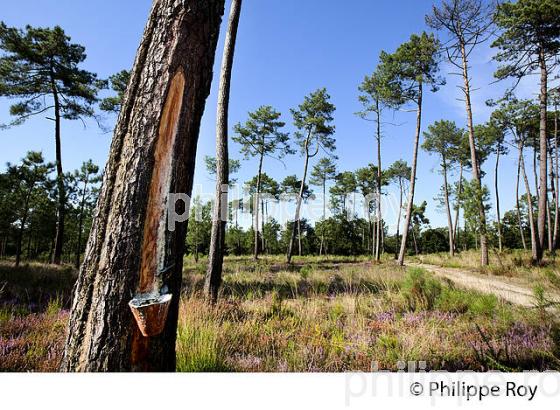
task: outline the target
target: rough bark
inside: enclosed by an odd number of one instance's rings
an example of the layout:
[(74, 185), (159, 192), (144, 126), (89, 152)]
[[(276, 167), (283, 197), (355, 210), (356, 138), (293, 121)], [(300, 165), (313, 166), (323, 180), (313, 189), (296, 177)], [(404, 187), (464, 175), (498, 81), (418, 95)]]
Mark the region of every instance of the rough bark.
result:
[(547, 196), (547, 153), (548, 149), (547, 132), (547, 107), (548, 103), (547, 92), (547, 86), (548, 76), (544, 52), (541, 46), (540, 59), (540, 100), (540, 131), (539, 138), (540, 158), (539, 181), (538, 216), (538, 232), (539, 244), (537, 257), (539, 262), (542, 260), (545, 241), (546, 218)]
[[(467, 116), (467, 121), (471, 159), (473, 180), (475, 181), (477, 190), (481, 193), (482, 185), (480, 171), (480, 166), (475, 141), (471, 100), (470, 95), (470, 85), (467, 56), (464, 43), (461, 43), (461, 51), (465, 100)], [(479, 204), (479, 223), (481, 254), (481, 265), (489, 265), (488, 253), (486, 217), (482, 196), (480, 193)]]
[(408, 233), (410, 229), (413, 205), (416, 181), (417, 161), (421, 128), (422, 106), (422, 83), (420, 83), (418, 87), (417, 113), (416, 130), (413, 148), (413, 154), (411, 168), (411, 175), (406, 215), (398, 260), (398, 264), (403, 267), (404, 261), (406, 250)]
[(241, 8), (242, 0), (232, 0), (226, 37), (224, 45), (218, 95), (216, 135), (216, 189), (209, 254), (208, 267), (205, 280), (205, 293), (214, 303), (217, 299), (222, 279), (222, 271), (225, 243), (225, 235), (228, 212), (229, 160), (228, 145), (228, 119), (231, 78), (236, 40)]
[[(200, 121), (210, 88), (216, 43), (224, 4), (224, 0), (155, 0), (133, 68), (125, 100), (117, 123), (82, 267), (76, 286), (70, 319), (68, 336), (61, 368), (65, 371), (173, 371), (175, 367), (175, 346), (186, 227), (186, 223), (177, 223), (173, 231), (166, 228), (166, 216), (161, 207), (166, 203), (169, 192), (191, 193)], [(158, 280), (161, 288), (173, 295), (165, 327), (160, 335), (148, 338), (142, 337), (127, 304), (133, 296), (143, 289), (153, 287)], [(176, 212), (180, 214), (188, 207), (180, 200)]]

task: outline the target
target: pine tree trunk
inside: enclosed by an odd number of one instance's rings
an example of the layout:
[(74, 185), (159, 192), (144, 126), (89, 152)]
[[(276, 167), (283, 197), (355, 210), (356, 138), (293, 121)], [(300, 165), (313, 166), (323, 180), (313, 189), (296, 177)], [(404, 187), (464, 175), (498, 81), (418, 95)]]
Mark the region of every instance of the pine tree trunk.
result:
[(442, 159), (442, 164), (444, 180), (444, 195), (446, 212), (447, 216), (448, 226), (449, 251), (449, 254), (452, 258), (454, 255), (455, 248), (454, 241), (454, 232), (450, 206), (449, 199), (449, 194), (447, 174), (447, 162), (444, 156)]
[(502, 231), (501, 223), (500, 208), (500, 204), (498, 184), (499, 158), (500, 160), (500, 147), (498, 147), (496, 152), (495, 173), (494, 183), (495, 183), (496, 208), (497, 225), (497, 229), (499, 249), (500, 254), (503, 250)]
[(65, 194), (64, 177), (62, 165), (61, 142), (61, 120), (59, 96), (56, 85), (53, 78), (52, 83), (52, 89), (54, 101), (55, 119), (55, 140), (56, 166), (57, 200), (57, 220), (54, 253), (52, 259), (52, 263), (59, 265), (61, 262), (64, 238), (64, 226), (66, 199)]
[(406, 251), (408, 232), (410, 228), (412, 213), (414, 198), (414, 194), (416, 182), (417, 162), (419, 144), (421, 127), (422, 107), (422, 83), (420, 83), (418, 87), (417, 116), (415, 137), (413, 145), (413, 154), (411, 168), (411, 175), (406, 214), (404, 228), (398, 260), (398, 264), (403, 267), (404, 261)]
[(464, 43), (462, 43), (461, 48), (464, 88), (467, 117), (470, 150), (473, 179), (476, 183), (476, 187), (479, 192), (478, 204), (479, 212), (479, 228), (480, 236), (481, 258), (481, 265), (489, 265), (488, 252), (486, 218), (482, 194), (482, 185), (480, 171), (480, 166), (475, 141), (473, 121), (472, 107), (470, 95), (470, 85), (467, 56)]
[(559, 197), (560, 193), (560, 189), (559, 182), (560, 182), (559, 173), (560, 169), (559, 164), (559, 159), (558, 132), (558, 108), (555, 104), (554, 123), (554, 180), (555, 182), (554, 187), (555, 187), (554, 191), (555, 195), (554, 199), (555, 209), (554, 220), (553, 243), (553, 250), (556, 250), (558, 247), (559, 223), (560, 214), (559, 213), (560, 198)]
[(302, 247), (301, 228), (301, 219), (298, 219), (297, 225), (298, 233), (297, 231), (298, 237), (298, 255), (301, 256), (302, 256)]
[(325, 222), (326, 212), (326, 181), (327, 180), (323, 179), (323, 184), (322, 188), (323, 192), (323, 212), (322, 219), (323, 223), (321, 231), (321, 238), (319, 254), (320, 256), (323, 254), (324, 244), (324, 233), (325, 225), (324, 227)]
[(299, 194), (297, 200), (295, 216), (290, 239), (287, 252), (287, 263), (291, 263), (292, 256), (297, 227), (299, 223), (300, 219), (301, 204), (302, 204), (304, 190), (308, 167), (309, 159), (310, 156), (308, 151), (309, 137), (308, 137), (306, 145), (306, 151), (303, 174), (301, 182)]
[[(257, 178), (257, 182), (253, 208), (254, 216), (254, 249), (253, 256), (254, 260), (258, 260), (259, 248), (259, 240), (258, 236), (259, 228), (259, 204), (260, 200), (261, 178), (264, 155), (265, 154), (261, 153), (259, 163)], [(264, 147), (264, 140), (263, 145)]]
[(528, 217), (531, 236), (531, 240), (532, 260), (534, 264), (538, 262), (539, 249), (538, 251), (539, 246), (538, 233), (535, 224), (533, 209), (532, 198), (529, 181), (525, 168), (525, 164), (523, 154), (523, 143), (520, 139), (519, 146), (519, 158), (521, 171), (525, 186), (526, 192), (528, 211)]
[(16, 248), (15, 263), (15, 267), (19, 267), (21, 260), (22, 249), (23, 237), (25, 226), (29, 213), (29, 203), (31, 198), (33, 187), (30, 187), (26, 195), (24, 206), (24, 212), (20, 222), (20, 227), (19, 227), (16, 239)]
[(547, 86), (548, 76), (544, 52), (541, 46), (540, 61), (541, 76), (540, 93), (540, 135), (539, 139), (540, 157), (540, 173), (538, 207), (538, 231), (539, 245), (537, 257), (539, 262), (542, 260), (545, 243), (546, 216), (547, 198), (548, 193), (547, 184), (547, 154), (548, 150), (547, 117), (547, 107), (548, 103), (547, 92)]
[(232, 0), (229, 17), (228, 27), (223, 52), (217, 108), (216, 165), (216, 192), (209, 253), (208, 267), (205, 280), (205, 293), (212, 301), (216, 302), (222, 279), (222, 271), (225, 243), (225, 235), (227, 220), (228, 204), (229, 168), (228, 137), (228, 116), (231, 78), (237, 32), (242, 4), (242, 0)]
[[(166, 215), (168, 192), (191, 194), (200, 121), (210, 88), (216, 43), (224, 4), (224, 0), (156, 0), (153, 5), (132, 72), (127, 92), (115, 131), (101, 191), (73, 301), (67, 340), (61, 370), (69, 371), (173, 371), (175, 367), (175, 346), (186, 227), (184, 221), (167, 230)], [(151, 290), (155, 293), (158, 289), (173, 296), (163, 332), (156, 336), (143, 338), (127, 304), (135, 294)], [(182, 214), (187, 206), (180, 200), (176, 212)]]
[(521, 156), (519, 157), (517, 170), (516, 189), (516, 211), (522, 244), (524, 250), (527, 250), (527, 246), (525, 238), (521, 215), (520, 207), (519, 192), (520, 177), (521, 167)]
[(382, 218), (381, 201), (381, 186), (382, 182), (381, 161), (381, 127), (380, 120), (381, 122), (380, 113), (379, 101), (380, 100), (376, 99), (377, 127), (376, 142), (377, 140), (377, 163), (378, 161), (377, 176), (376, 192), (377, 200), (377, 217), (376, 232), (375, 255), (375, 260), (378, 261), (380, 260), (381, 246), (381, 222)]
[(400, 234), (400, 226), (402, 213), (403, 199), (403, 186), (402, 181), (399, 177), (399, 208), (397, 220), (396, 234), (395, 251), (395, 259), (398, 259), (398, 245)]
[(78, 228), (76, 249), (75, 260), (75, 268), (79, 270), (80, 264), (81, 251), (82, 241), (82, 236), (84, 216), (85, 205), (86, 193), (88, 182), (88, 176), (86, 176), (82, 193), (82, 197), (80, 203), (80, 210), (78, 222)]
[(461, 162), (460, 164), (459, 179), (457, 193), (457, 197), (455, 214), (454, 225), (454, 242), (457, 249), (458, 245), (458, 235), (459, 219), (460, 207), (461, 203), (460, 199), (462, 195), (463, 170), (465, 168)]

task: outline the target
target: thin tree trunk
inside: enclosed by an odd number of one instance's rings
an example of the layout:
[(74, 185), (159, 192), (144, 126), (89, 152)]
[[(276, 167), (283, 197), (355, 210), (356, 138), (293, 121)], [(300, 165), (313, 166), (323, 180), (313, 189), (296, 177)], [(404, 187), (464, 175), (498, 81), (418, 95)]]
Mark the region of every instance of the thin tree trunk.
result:
[(57, 222), (54, 251), (52, 261), (53, 264), (60, 264), (62, 255), (64, 238), (64, 225), (66, 200), (64, 182), (64, 177), (62, 165), (61, 142), (61, 118), (59, 97), (57, 87), (53, 79), (51, 82), (53, 96), (54, 100), (55, 120), (55, 141), (56, 163), (56, 170), (57, 176), (56, 180), (57, 186)]
[(298, 218), (297, 225), (298, 233), (297, 231), (298, 237), (298, 255), (301, 256), (302, 256), (302, 249), (301, 230), (301, 220), (299, 219)]
[[(178, 200), (177, 214), (182, 215), (181, 222), (167, 226), (167, 205), (169, 193), (176, 192), (191, 195), (200, 121), (210, 89), (216, 44), (224, 4), (223, 0), (159, 0), (154, 2), (133, 69), (114, 135), (84, 259), (76, 286), (70, 318), (68, 335), (61, 367), (65, 371), (174, 371), (176, 362), (175, 347), (181, 283), (188, 204)], [(148, 338), (142, 336), (128, 306), (131, 297), (146, 292), (157, 296), (161, 292), (172, 296), (162, 333)]]
[[(549, 169), (550, 189), (552, 193), (552, 202), (555, 203), (557, 194), (555, 181), (554, 170), (554, 164), (553, 151), (551, 146), (549, 144), (547, 152), (547, 160), (549, 163)], [(554, 251), (553, 234), (554, 236), (553, 227), (552, 217), (551, 202), (549, 197), (547, 193), (547, 239), (548, 239), (547, 243), (549, 252), (553, 253)]]
[(264, 200), (261, 200), (261, 247), (261, 251), (266, 254), (266, 245), (264, 232), (265, 224), (265, 204)]
[(415, 251), (415, 255), (417, 255), (419, 254), (419, 250), (418, 246), (415, 231), (413, 226), (411, 230), (412, 231), (412, 235), (414, 246)]
[(216, 190), (214, 212), (212, 223), (208, 265), (204, 287), (205, 293), (214, 304), (217, 299), (222, 279), (222, 271), (225, 243), (225, 236), (228, 213), (229, 164), (228, 141), (228, 119), (231, 78), (237, 32), (242, 4), (242, 0), (232, 0), (230, 11), (227, 31), (223, 53), (217, 107), (216, 142)]
[(447, 216), (448, 226), (449, 251), (449, 254), (452, 258), (454, 255), (455, 246), (454, 243), (454, 233), (453, 224), (450, 207), (449, 200), (449, 194), (447, 174), (447, 162), (444, 155), (442, 158), (442, 163), (444, 182), (444, 195), (446, 212)]
[(382, 182), (381, 157), (381, 121), (380, 114), (379, 99), (376, 99), (377, 128), (376, 132), (377, 152), (377, 160), (378, 164), (377, 171), (377, 182), (376, 186), (377, 206), (377, 217), (376, 232), (375, 255), (375, 260), (378, 261), (380, 260), (381, 246), (381, 222), (382, 218), (381, 203), (381, 186)]
[(75, 260), (75, 268), (79, 270), (80, 264), (81, 251), (82, 243), (82, 236), (84, 216), (85, 204), (86, 194), (89, 177), (86, 173), (86, 179), (85, 179), (82, 193), (82, 197), (80, 203), (80, 210), (78, 222), (78, 228), (76, 249)]
[(292, 227), (292, 231), (287, 252), (287, 263), (291, 263), (294, 241), (295, 241), (296, 231), (300, 218), (301, 205), (302, 203), (305, 184), (308, 169), (308, 165), (310, 157), (309, 150), (309, 144), (311, 132), (310, 132), (307, 139), (305, 146), (305, 154), (304, 169), (300, 187), (299, 195), (297, 201), (294, 223)]
[(398, 259), (398, 245), (400, 234), (400, 228), (402, 212), (403, 200), (403, 187), (402, 180), (403, 179), (399, 178), (399, 208), (397, 220), (396, 236), (395, 255), (395, 259)]
[(457, 193), (457, 199), (455, 212), (454, 231), (454, 241), (456, 248), (458, 245), (458, 236), (459, 218), (461, 201), (460, 199), (462, 195), (462, 189), (463, 171), (464, 167), (462, 161), (460, 164), (459, 179)]
[[(535, 190), (535, 194), (538, 202), (540, 193), (539, 190), (539, 181), (537, 169), (537, 146), (533, 144), (533, 167), (532, 167), (534, 183)], [(535, 143), (536, 145), (536, 140)]]
[(524, 181), (526, 192), (528, 211), (528, 217), (531, 236), (531, 241), (532, 259), (534, 263), (538, 262), (539, 252), (538, 250), (539, 246), (538, 233), (535, 224), (533, 210), (532, 197), (530, 187), (529, 180), (527, 176), (525, 168), (525, 164), (523, 154), (523, 143), (522, 140), (519, 144), (519, 150), (520, 154), (519, 158), (522, 176)]
[(542, 260), (544, 247), (546, 223), (547, 190), (547, 154), (548, 150), (547, 115), (547, 107), (548, 103), (547, 88), (548, 75), (547, 71), (545, 55), (541, 46), (540, 59), (541, 76), (540, 99), (540, 135), (539, 139), (540, 155), (540, 180), (538, 204), (538, 231), (539, 245), (537, 257), (539, 262)]
[(560, 189), (559, 182), (560, 182), (559, 175), (560, 168), (559, 165), (560, 159), (558, 143), (558, 108), (555, 104), (554, 125), (554, 158), (555, 162), (554, 167), (555, 187), (554, 191), (555, 195), (554, 200), (555, 208), (554, 223), (553, 246), (553, 250), (556, 250), (558, 247), (559, 223), (559, 209), (560, 201), (559, 197), (560, 193)]
[(29, 203), (31, 198), (33, 187), (32, 185), (26, 194), (24, 206), (24, 212), (21, 220), (21, 224), (18, 230), (16, 244), (15, 267), (19, 267), (21, 260), (22, 249), (23, 235), (29, 212)]
[(479, 225), (481, 252), (481, 265), (489, 265), (488, 252), (486, 217), (482, 194), (482, 186), (479, 161), (475, 141), (472, 108), (470, 93), (470, 82), (468, 68), (467, 54), (465, 48), (465, 44), (461, 42), (461, 54), (462, 60), (464, 88), (468, 130), (469, 138), (469, 145), (471, 154), (472, 172), (478, 193), (479, 198), (477, 198), (479, 213)]
[[(254, 247), (253, 256), (254, 260), (258, 260), (259, 250), (259, 242), (258, 238), (259, 226), (259, 204), (260, 200), (261, 178), (262, 170), (264, 155), (261, 151), (259, 163), (257, 178), (257, 183), (254, 201), (253, 211), (254, 213)], [(263, 144), (264, 147), (264, 141)]]
[(499, 253), (503, 252), (502, 229), (501, 223), (500, 208), (499, 192), (498, 183), (499, 160), (500, 158), (500, 148), (499, 145), (496, 151), (495, 174), (494, 181), (495, 185), (496, 207), (498, 242)]
[(408, 197), (407, 210), (406, 214), (402, 240), (398, 260), (398, 264), (403, 267), (406, 250), (408, 232), (411, 222), (412, 213), (416, 181), (417, 161), (421, 127), (422, 105), (422, 83), (419, 83), (418, 89), (417, 114), (416, 129), (413, 149), (413, 153), (411, 169), (411, 177)]
[(521, 238), (524, 251), (527, 250), (527, 246), (524, 233), (520, 208), (519, 191), (520, 178), (521, 166), (521, 156), (518, 160), (517, 176), (516, 183), (516, 212), (518, 220), (518, 224)]
[(322, 221), (323, 221), (321, 233), (321, 238), (319, 255), (321, 256), (323, 252), (324, 244), (324, 233), (325, 225), (324, 227), (326, 215), (326, 181), (327, 180), (323, 179), (323, 188), (322, 186), (323, 192), (323, 212)]

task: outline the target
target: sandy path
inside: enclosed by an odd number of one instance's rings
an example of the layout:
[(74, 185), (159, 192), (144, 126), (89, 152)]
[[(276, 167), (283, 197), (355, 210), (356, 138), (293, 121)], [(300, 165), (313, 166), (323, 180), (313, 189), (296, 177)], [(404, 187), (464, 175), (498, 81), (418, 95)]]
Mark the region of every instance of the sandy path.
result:
[[(432, 272), (439, 277), (448, 279), (462, 287), (479, 291), (485, 293), (493, 294), (511, 303), (526, 307), (535, 307), (535, 299), (533, 295), (533, 291), (529, 288), (516, 283), (511, 283), (499, 277), (480, 274), (468, 271), (464, 271), (453, 268), (446, 268), (433, 265), (409, 263), (408, 266), (414, 266), (421, 267)], [(556, 295), (551, 298), (560, 302), (560, 297)], [(549, 298), (553, 295), (548, 294)]]

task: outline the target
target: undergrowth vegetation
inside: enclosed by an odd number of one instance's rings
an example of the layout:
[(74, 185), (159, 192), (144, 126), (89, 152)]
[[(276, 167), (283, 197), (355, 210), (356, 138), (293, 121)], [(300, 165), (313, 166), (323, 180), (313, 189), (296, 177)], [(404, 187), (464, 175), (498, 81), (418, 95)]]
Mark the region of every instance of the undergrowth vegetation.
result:
[[(255, 263), (246, 258), (226, 258), (223, 286), (217, 306), (207, 305), (201, 293), (205, 261), (186, 261), (177, 340), (177, 370), (186, 372), (261, 371), (365, 371), (381, 369), (398, 370), (407, 362), (425, 362), (427, 369), (462, 370), (489, 370), (560, 369), (559, 332), (556, 311), (543, 308), (528, 309), (511, 305), (494, 296), (456, 288), (451, 282), (440, 280), (421, 268), (402, 269), (390, 263), (373, 264), (364, 258), (303, 258), (288, 266), (278, 258), (264, 257)], [(15, 270), (0, 264), (0, 371), (56, 371), (62, 354), (69, 296), (75, 275), (71, 270), (31, 265)]]

